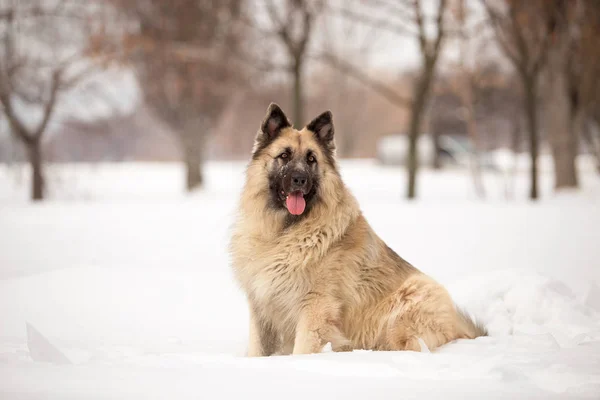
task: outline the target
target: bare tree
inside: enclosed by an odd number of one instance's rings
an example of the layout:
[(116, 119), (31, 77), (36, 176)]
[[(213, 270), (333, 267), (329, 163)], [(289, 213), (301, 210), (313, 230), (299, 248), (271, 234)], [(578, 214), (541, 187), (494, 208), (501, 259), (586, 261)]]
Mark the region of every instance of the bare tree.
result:
[(416, 197), (416, 177), (418, 165), (417, 152), (417, 143), (419, 134), (421, 130), (424, 111), (428, 101), (434, 75), (435, 67), (441, 51), (441, 46), (446, 34), (445, 16), (447, 4), (446, 0), (439, 0), (436, 16), (436, 32), (432, 40), (426, 35), (425, 26), (420, 0), (413, 0), (413, 7), (416, 24), (418, 28), (418, 38), (422, 61), (422, 67), (413, 92), (412, 110), (409, 128), (408, 180), (407, 197), (411, 199)]
[[(485, 198), (485, 187), (483, 182), (479, 152), (481, 145), (481, 141), (476, 114), (476, 92), (478, 87), (484, 85), (484, 69), (481, 64), (484, 49), (486, 42), (474, 43), (474, 41), (481, 39), (483, 27), (479, 24), (471, 28), (473, 12), (465, 0), (459, 0), (456, 5), (454, 14), (458, 27), (459, 34), (458, 39), (459, 52), (458, 59), (454, 66), (456, 72), (450, 81), (450, 87), (460, 100), (462, 105), (460, 114), (464, 120), (471, 145), (470, 168), (476, 193), (480, 198)], [(476, 57), (471, 56), (473, 51), (477, 52)]]
[(600, 74), (600, 46), (598, 46), (598, 37), (600, 37), (600, 3), (592, 1), (588, 1), (585, 8), (584, 19), (580, 29), (581, 33), (574, 49), (575, 60), (570, 64), (569, 75), (572, 88), (578, 88), (577, 96), (573, 96), (572, 100), (577, 100), (574, 104), (584, 108), (581, 112), (585, 121), (582, 128), (583, 136), (587, 139), (591, 152), (596, 156), (597, 169), (600, 174), (600, 79), (596, 79)]
[(447, 35), (447, 18), (448, 0), (437, 0), (434, 14), (431, 19), (424, 13), (423, 1), (419, 0), (392, 1), (376, 0), (353, 8), (345, 7), (338, 10), (343, 16), (359, 23), (402, 36), (414, 36), (419, 44), (421, 66), (412, 89), (412, 98), (408, 99), (398, 93), (387, 85), (371, 78), (363, 72), (357, 66), (330, 55), (324, 55), (323, 58), (335, 67), (339, 68), (367, 85), (393, 103), (403, 108), (408, 107), (411, 111), (408, 131), (409, 143), (407, 162), (407, 197), (411, 199), (416, 197), (416, 181), (418, 165), (417, 152), (417, 144), (430, 94), (436, 66), (442, 49), (442, 45)]
[(545, 125), (548, 140), (552, 149), (555, 172), (555, 188), (578, 187), (575, 159), (577, 154), (578, 134), (575, 124), (582, 121), (574, 115), (570, 114), (577, 109), (571, 108), (570, 91), (569, 83), (567, 74), (572, 43), (570, 21), (575, 13), (562, 2), (549, 1), (547, 5), (548, 9), (548, 21), (541, 21), (547, 23), (552, 37), (548, 51), (548, 62), (543, 75), (546, 112)]
[[(62, 94), (72, 88), (85, 77), (94, 71), (93, 55), (101, 50), (98, 45), (91, 46), (92, 39), (102, 25), (89, 23), (90, 16), (98, 13), (98, 4), (80, 2), (73, 0), (62, 0), (51, 2), (36, 0), (2, 0), (0, 4), (0, 105), (8, 123), (12, 134), (24, 145), (31, 168), (31, 200), (42, 200), (44, 196), (44, 180), (42, 146), (42, 140), (55, 113)], [(32, 114), (38, 117), (32, 119)]]
[(486, 10), (497, 41), (501, 49), (514, 66), (520, 78), (524, 93), (524, 106), (526, 118), (531, 162), (530, 179), (531, 177), (530, 198), (534, 200), (538, 198), (538, 168), (537, 161), (539, 150), (538, 100), (539, 78), (543, 66), (546, 59), (550, 36), (546, 25), (540, 22), (544, 12), (543, 0), (518, 1), (506, 0), (495, 1), (489, 0), (481, 0)]
[(576, 159), (579, 149), (579, 140), (598, 90), (597, 77), (600, 72), (600, 52), (597, 39), (600, 32), (600, 5), (597, 1), (587, 0), (578, 0), (570, 2), (559, 0), (553, 0), (545, 2), (547, 19), (545, 22), (551, 35), (551, 40), (548, 52), (548, 60), (544, 75), (544, 83), (548, 139), (552, 149), (555, 171), (555, 189), (578, 187)]
[(444, 78), (442, 78), (432, 93), (431, 105), (429, 110), (430, 116), (429, 126), (433, 141), (434, 153), (432, 163), (432, 167), (437, 170), (443, 167), (442, 143), (440, 139), (443, 132), (455, 134), (462, 134), (466, 131), (464, 119), (460, 117), (461, 101), (453, 90), (449, 90)]
[[(301, 126), (305, 123), (305, 73), (309, 57), (310, 42), (316, 28), (317, 19), (323, 10), (325, 0), (264, 0), (263, 9), (259, 8), (253, 11), (254, 15), (248, 13), (244, 19), (258, 34), (259, 40), (278, 43), (282, 51), (284, 59), (280, 64), (273, 60), (277, 58), (277, 50), (270, 49), (269, 59), (262, 58), (254, 59), (264, 68), (273, 71), (281, 70), (290, 76), (293, 86), (292, 94), (293, 120), (294, 124)], [(267, 21), (259, 22), (256, 16), (262, 12), (266, 13)]]
[(180, 143), (186, 170), (186, 188), (191, 191), (203, 184), (202, 165), (206, 142), (209, 134), (224, 111), (233, 91), (234, 85), (242, 80), (235, 52), (239, 48), (241, 37), (239, 19), (241, 14), (242, 0), (229, 0), (214, 2), (195, 0), (177, 0), (169, 2), (164, 0), (113, 0), (128, 16), (134, 27), (126, 34), (125, 43), (130, 60), (137, 71), (146, 104), (171, 128)]

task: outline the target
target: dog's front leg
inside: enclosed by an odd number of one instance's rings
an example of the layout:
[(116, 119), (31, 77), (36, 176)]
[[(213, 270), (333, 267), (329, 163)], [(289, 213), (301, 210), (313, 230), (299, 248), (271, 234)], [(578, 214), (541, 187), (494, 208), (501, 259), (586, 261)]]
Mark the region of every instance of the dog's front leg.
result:
[(320, 352), (326, 343), (331, 342), (336, 346), (343, 346), (348, 344), (349, 342), (340, 331), (339, 326), (339, 313), (340, 307), (334, 300), (325, 296), (312, 296), (306, 302), (300, 313), (296, 328), (296, 333), (294, 345), (293, 354), (308, 354)]
[(250, 357), (256, 357), (263, 356), (260, 335), (260, 329), (256, 314), (253, 309), (253, 307), (250, 307), (249, 318), (249, 341), (247, 355)]
[(255, 307), (250, 306), (249, 331), (249, 342), (247, 356), (252, 357), (269, 356), (276, 352), (279, 345), (278, 337), (271, 324), (261, 319), (254, 308)]

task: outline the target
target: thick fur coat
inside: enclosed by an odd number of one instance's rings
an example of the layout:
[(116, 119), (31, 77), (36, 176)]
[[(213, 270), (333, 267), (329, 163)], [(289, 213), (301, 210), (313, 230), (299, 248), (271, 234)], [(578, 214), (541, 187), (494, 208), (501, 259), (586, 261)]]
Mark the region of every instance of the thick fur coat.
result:
[(250, 315), (248, 356), (266, 356), (274, 354), (303, 354), (319, 352), (328, 341), (335, 352), (355, 349), (394, 350), (421, 350), (420, 338), (431, 350), (458, 338), (473, 338), (486, 334), (483, 329), (457, 309), (445, 288), (418, 270), (399, 256), (382, 241), (372, 229), (361, 212), (356, 200), (343, 183), (335, 159), (333, 114), (326, 111), (301, 130), (294, 129), (279, 106), (271, 104), (257, 134), (252, 156), (246, 172), (246, 179), (230, 244), (232, 262), (236, 277), (247, 296)]

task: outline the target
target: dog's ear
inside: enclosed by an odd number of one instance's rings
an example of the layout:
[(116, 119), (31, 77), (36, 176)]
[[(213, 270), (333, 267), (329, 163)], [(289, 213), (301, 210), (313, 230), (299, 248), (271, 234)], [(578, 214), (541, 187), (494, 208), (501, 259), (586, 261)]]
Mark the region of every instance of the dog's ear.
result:
[(334, 137), (334, 130), (333, 117), (331, 111), (326, 111), (321, 114), (309, 123), (306, 128), (314, 133), (318, 140), (319, 140), (328, 146), (332, 146)]
[(271, 103), (268, 108), (266, 115), (261, 124), (261, 126), (256, 136), (252, 153), (254, 158), (258, 156), (264, 148), (265, 148), (278, 136), (282, 129), (292, 126), (291, 125), (285, 114), (277, 104)]
[(261, 132), (266, 135), (265, 139), (270, 140), (276, 138), (283, 128), (290, 127), (291, 125), (288, 119), (282, 109), (275, 103), (271, 103), (268, 108), (266, 115), (261, 125)]

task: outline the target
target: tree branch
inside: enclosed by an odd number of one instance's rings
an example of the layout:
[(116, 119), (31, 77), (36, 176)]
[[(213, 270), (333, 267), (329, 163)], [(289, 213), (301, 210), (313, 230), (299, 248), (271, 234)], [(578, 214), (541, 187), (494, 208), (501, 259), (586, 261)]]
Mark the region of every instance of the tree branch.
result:
[(296, 59), (300, 59), (305, 53), (312, 29), (311, 28), (313, 17), (312, 13), (308, 9), (305, 3), (302, 11), (303, 13), (303, 26), (302, 35), (299, 42), (296, 47), (295, 51)]
[(413, 0), (413, 6), (415, 14), (415, 21), (418, 28), (418, 41), (421, 49), (421, 53), (426, 60), (429, 58), (429, 52), (425, 30), (423, 16), (421, 8), (421, 0)]
[(505, 36), (506, 28), (502, 26), (502, 18), (497, 11), (493, 10), (487, 0), (481, 0), (481, 4), (484, 6), (496, 38), (496, 40), (504, 53), (509, 59), (515, 68), (522, 74), (527, 75), (528, 71), (524, 62), (513, 50)]
[(61, 78), (63, 70), (57, 68), (52, 75), (51, 83), (50, 87), (49, 98), (43, 109), (43, 115), (42, 120), (38, 126), (33, 132), (33, 140), (39, 140), (43, 133), (44, 133), (52, 115), (55, 109), (56, 101), (60, 88), (61, 82)]
[(547, 57), (547, 54), (550, 42), (550, 36), (551, 36), (549, 32), (544, 32), (541, 45), (539, 46), (539, 50), (536, 57), (534, 59), (531, 66), (531, 70), (532, 74), (537, 74), (545, 62)]
[(267, 10), (267, 12), (272, 23), (275, 27), (275, 31), (280, 37), (290, 52), (295, 52), (293, 47), (295, 47), (288, 29), (288, 25), (284, 21), (280, 19), (273, 1), (270, 0), (265, 2)]
[(322, 54), (317, 58), (334, 68), (352, 77), (370, 88), (393, 104), (400, 107), (407, 108), (412, 107), (412, 101), (402, 96), (387, 86), (383, 83), (371, 78), (364, 72), (354, 66), (350, 63), (340, 59), (330, 54)]
[(3, 105), (4, 113), (8, 120), (11, 128), (11, 132), (16, 135), (27, 144), (31, 144), (33, 141), (33, 137), (29, 132), (27, 128), (20, 120), (17, 116), (12, 104), (10, 93), (5, 91), (5, 86), (0, 78), (0, 103)]
[(364, 25), (393, 33), (399, 35), (415, 35), (418, 34), (407, 27), (398, 24), (387, 19), (377, 18), (368, 16), (365, 14), (360, 14), (345, 8), (334, 9), (336, 8), (329, 8), (333, 11), (339, 13), (343, 17), (349, 20), (360, 23)]
[(446, 10), (447, 2), (446, 0), (439, 0), (439, 2), (436, 20), (437, 32), (437, 36), (434, 43), (433, 50), (434, 57), (437, 58), (440, 52), (441, 44), (444, 39), (446, 34), (445, 23), (444, 15)]

